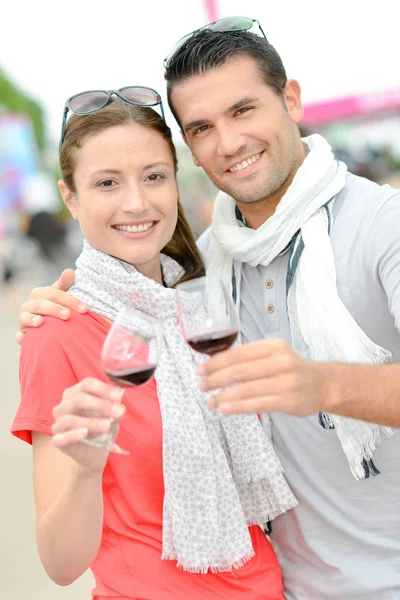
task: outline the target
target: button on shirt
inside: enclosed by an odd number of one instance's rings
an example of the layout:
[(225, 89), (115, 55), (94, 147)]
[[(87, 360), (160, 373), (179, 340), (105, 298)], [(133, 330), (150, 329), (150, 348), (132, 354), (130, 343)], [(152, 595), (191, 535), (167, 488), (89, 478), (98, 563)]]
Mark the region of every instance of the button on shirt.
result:
[[(272, 537), (282, 566), (287, 600), (394, 600), (400, 598), (400, 431), (396, 429), (393, 437), (384, 439), (375, 453), (374, 462), (382, 474), (362, 481), (355, 480), (334, 430), (323, 430), (316, 415), (300, 418), (280, 413), (271, 413), (273, 444), (283, 466), (287, 480), (299, 502), (297, 507), (272, 522)], [(400, 192), (386, 186), (382, 187), (349, 174), (345, 189), (335, 198), (334, 221), (331, 238), (336, 263), (338, 292), (351, 314), (369, 337), (392, 352), (394, 362), (400, 360)], [(278, 337), (292, 344), (286, 305), (286, 277), (288, 258), (287, 253), (276, 258), (268, 267), (243, 264), (240, 294), (240, 317), (243, 343)], [(198, 245), (203, 252), (207, 246), (208, 231)], [(274, 282), (271, 288), (265, 284), (269, 281)], [(273, 305), (273, 312), (265, 309)]]

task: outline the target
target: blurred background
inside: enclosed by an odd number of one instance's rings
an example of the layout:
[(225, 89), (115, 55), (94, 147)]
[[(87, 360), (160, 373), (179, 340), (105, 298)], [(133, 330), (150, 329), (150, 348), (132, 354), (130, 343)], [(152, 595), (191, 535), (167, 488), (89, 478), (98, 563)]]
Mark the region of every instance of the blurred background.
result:
[(1, 9), (0, 67), (0, 373), (4, 388), (1, 418), (0, 453), (3, 484), (0, 500), (0, 597), (21, 600), (28, 598), (44, 600), (90, 598), (91, 575), (86, 574), (70, 588), (57, 588), (45, 575), (36, 554), (31, 476), (31, 451), (8, 433), (19, 399), (17, 364), (19, 349), (14, 340), (19, 307), (32, 287), (52, 283), (63, 268), (73, 265), (82, 243), (81, 233), (62, 206), (57, 187), (58, 171), (57, 152), (63, 107), (66, 98), (78, 92), (91, 89), (111, 89), (131, 85), (149, 85), (161, 93), (178, 150), (181, 197), (196, 235), (200, 234), (210, 223), (215, 189), (193, 162), (167, 107), (162, 60), (179, 38), (206, 23), (225, 16), (245, 15), (259, 20), (268, 38), (282, 56), (289, 78), (296, 78), (302, 86), (305, 115), (300, 127), (304, 134), (322, 132), (351, 171), (378, 182), (400, 187), (400, 72), (397, 65), (399, 30), (397, 11), (392, 0), (383, 0), (368, 7), (363, 0), (336, 0), (333, 4), (310, 0), (268, 3), (263, 0), (247, 0), (246, 5), (236, 0), (155, 0), (146, 3), (130, 0), (115, 0), (111, 3), (71, 0), (66, 4), (48, 0), (21, 0), (17, 3), (4, 2)]

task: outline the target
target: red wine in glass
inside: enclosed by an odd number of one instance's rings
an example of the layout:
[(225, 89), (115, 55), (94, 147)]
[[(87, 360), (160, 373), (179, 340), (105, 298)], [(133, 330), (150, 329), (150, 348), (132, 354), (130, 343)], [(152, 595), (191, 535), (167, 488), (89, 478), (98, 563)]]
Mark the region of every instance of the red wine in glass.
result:
[(125, 369), (110, 371), (105, 370), (106, 374), (111, 381), (120, 385), (135, 386), (143, 384), (150, 380), (154, 373), (157, 365), (153, 365), (147, 365), (143, 367), (138, 367), (129, 369)]
[(211, 356), (217, 353), (228, 349), (235, 341), (238, 334), (237, 330), (227, 330), (223, 331), (199, 335), (187, 338), (187, 342), (191, 348), (198, 352)]
[(188, 281), (177, 285), (177, 301), (179, 318), (182, 332), (186, 341), (190, 347), (196, 351), (210, 356), (230, 348), (237, 338), (239, 327), (239, 320), (236, 306), (227, 288), (221, 280), (206, 276)]
[[(128, 387), (135, 387), (146, 383), (153, 375), (157, 366), (160, 349), (162, 325), (159, 321), (143, 314), (130, 307), (125, 307), (119, 311), (111, 326), (103, 345), (101, 356), (101, 365), (104, 372), (110, 380), (119, 386)], [(114, 440), (118, 427), (117, 423), (113, 423), (110, 431), (84, 438), (80, 442), (99, 448), (103, 448), (121, 454), (129, 454), (117, 445)]]

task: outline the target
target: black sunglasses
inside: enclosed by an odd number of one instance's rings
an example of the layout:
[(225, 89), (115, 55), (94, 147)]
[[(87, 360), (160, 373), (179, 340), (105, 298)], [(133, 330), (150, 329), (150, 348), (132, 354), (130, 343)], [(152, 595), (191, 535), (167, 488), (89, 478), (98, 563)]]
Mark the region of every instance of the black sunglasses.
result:
[(249, 31), (256, 25), (264, 38), (267, 39), (265, 34), (258, 20), (246, 17), (236, 16), (231, 17), (226, 17), (206, 25), (182, 37), (178, 41), (173, 47), (163, 62), (165, 67), (166, 68), (177, 51), (190, 37), (200, 31), (208, 29), (212, 31), (218, 31), (222, 32), (226, 31)]
[(151, 88), (140, 86), (129, 86), (116, 90), (95, 90), (82, 92), (72, 96), (66, 101), (64, 109), (60, 142), (60, 149), (62, 145), (65, 137), (67, 117), (69, 111), (78, 115), (87, 115), (103, 109), (111, 102), (111, 96), (116, 95), (125, 102), (132, 105), (147, 107), (160, 106), (161, 116), (165, 120), (164, 111), (160, 94), (155, 90)]

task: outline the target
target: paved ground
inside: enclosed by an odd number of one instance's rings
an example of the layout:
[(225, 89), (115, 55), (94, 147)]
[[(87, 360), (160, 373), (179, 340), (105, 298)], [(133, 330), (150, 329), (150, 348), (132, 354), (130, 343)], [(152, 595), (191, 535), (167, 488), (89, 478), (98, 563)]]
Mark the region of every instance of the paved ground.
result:
[(18, 312), (21, 301), (26, 297), (31, 285), (27, 282), (6, 290), (0, 284), (0, 378), (2, 385), (0, 408), (0, 468), (1, 476), (0, 499), (0, 600), (89, 600), (92, 583), (91, 573), (87, 573), (71, 586), (61, 589), (47, 577), (38, 559), (35, 541), (35, 524), (32, 485), (31, 452), (29, 446), (9, 435), (10, 426), (19, 401), (18, 366), (19, 348), (14, 340)]

